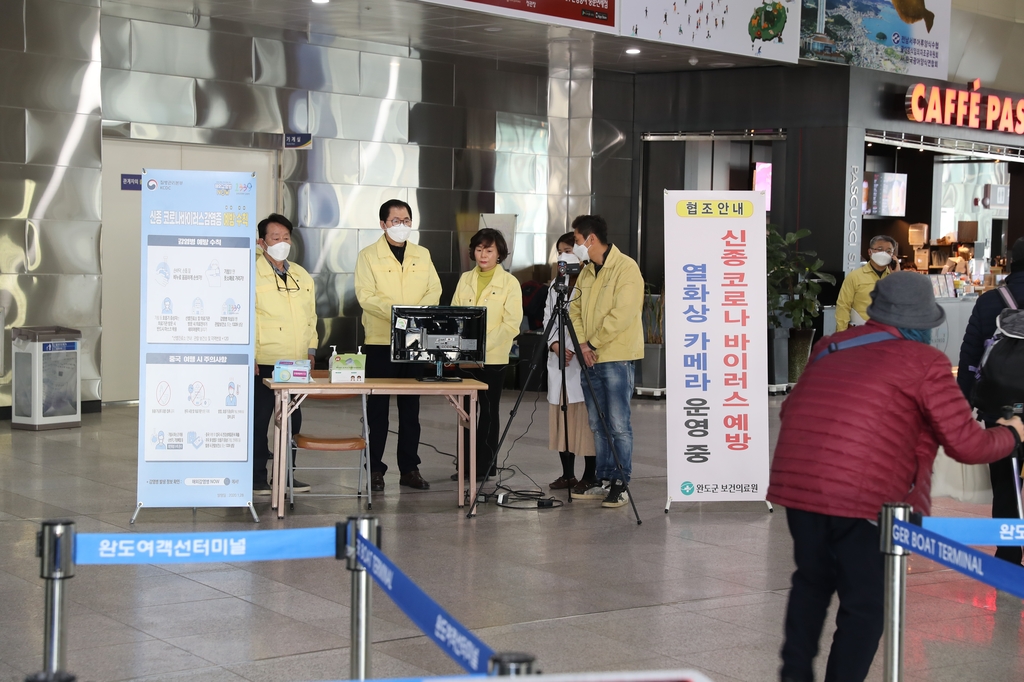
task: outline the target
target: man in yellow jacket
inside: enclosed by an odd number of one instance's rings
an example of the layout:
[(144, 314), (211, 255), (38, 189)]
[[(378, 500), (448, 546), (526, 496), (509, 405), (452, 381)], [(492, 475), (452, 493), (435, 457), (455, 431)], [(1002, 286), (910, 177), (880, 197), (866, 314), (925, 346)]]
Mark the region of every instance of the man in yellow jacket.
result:
[(871, 303), (871, 293), (879, 281), (889, 275), (892, 271), (890, 264), (893, 260), (897, 244), (893, 238), (883, 235), (872, 237), (869, 243), (868, 254), (868, 262), (860, 268), (848, 274), (844, 280), (837, 299), (836, 310), (836, 332), (843, 331), (850, 326), (863, 325), (868, 319), (867, 308)]
[[(574, 253), (582, 260), (591, 261), (580, 273), (576, 285), (579, 295), (570, 303), (570, 317), (579, 342), (585, 373), (583, 386), (590, 426), (593, 431), (597, 459), (596, 480), (583, 480), (571, 491), (574, 499), (601, 501), (603, 507), (621, 507), (629, 501), (626, 487), (630, 480), (633, 442), (630, 403), (634, 389), (634, 361), (643, 357), (644, 341), (641, 321), (644, 291), (644, 281), (637, 263), (608, 242), (608, 226), (599, 215), (580, 215), (572, 223), (575, 239)], [(608, 427), (607, 432), (600, 416), (602, 411)], [(608, 441), (614, 442), (614, 456)]]
[[(263, 379), (272, 376), (275, 363), (280, 360), (314, 359), (318, 341), (314, 283), (309, 273), (296, 263), (287, 261), (291, 251), (293, 225), (284, 215), (272, 214), (258, 223), (255, 294), (255, 357), (253, 436), (253, 491), (255, 495), (269, 495), (271, 491), (267, 476), (267, 463), (270, 456), (268, 445), (268, 429), (275, 410), (274, 392), (263, 384)], [(292, 434), (300, 432), (302, 418), (300, 410), (296, 410), (291, 416)], [(295, 492), (309, 492), (308, 484), (292, 481)]]
[[(412, 228), (412, 209), (406, 202), (395, 199), (384, 202), (379, 211), (380, 225), (384, 233), (379, 240), (359, 253), (355, 273), (355, 288), (357, 299), (362, 309), (362, 320), (365, 336), (366, 378), (408, 378), (422, 375), (422, 367), (414, 364), (392, 363), (390, 354), (392, 305), (437, 305), (440, 299), (441, 285), (428, 250), (407, 240)], [(399, 414), (397, 457), (400, 473), (399, 485), (428, 490), (430, 484), (420, 476), (418, 449), (420, 435), (418, 395), (396, 397)], [(373, 492), (383, 491), (387, 465), (382, 462), (389, 428), (389, 396), (372, 396), (367, 399), (367, 414), (371, 468), (370, 481)]]

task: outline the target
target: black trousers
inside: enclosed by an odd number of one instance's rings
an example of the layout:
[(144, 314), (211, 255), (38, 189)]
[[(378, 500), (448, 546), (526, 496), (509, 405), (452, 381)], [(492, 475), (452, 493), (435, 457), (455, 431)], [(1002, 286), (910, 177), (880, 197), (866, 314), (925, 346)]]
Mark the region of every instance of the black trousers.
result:
[[(419, 396), (396, 396), (399, 415), (397, 462), (401, 474), (417, 470), (421, 460), (418, 455), (418, 446), (420, 437), (419, 410)], [(390, 395), (376, 395), (367, 397), (367, 411), (371, 472), (385, 473), (389, 467), (382, 461), (389, 430)], [(423, 375), (422, 365), (410, 363), (392, 363), (390, 357), (390, 347), (381, 345), (363, 346), (366, 356), (366, 378), (417, 378)]]
[(782, 650), (782, 679), (797, 682), (811, 682), (813, 678), (813, 660), (818, 652), (818, 645), (832, 594), (838, 592), (840, 603), (836, 621), (837, 626), (827, 664), (825, 682), (864, 682), (883, 633), (884, 593), (884, 560), (879, 548), (879, 529), (867, 520), (831, 516), (787, 508), (787, 521), (794, 544), (795, 570), (785, 620), (785, 640)]
[[(486, 365), (479, 368), (460, 368), (459, 375), (465, 378), (473, 379), (487, 384), (487, 390), (478, 393), (478, 410), (476, 451), (477, 475), (487, 474), (497, 448), (500, 431), (500, 400), (508, 365)], [(468, 457), (470, 440), (468, 430), (464, 438), (464, 454)], [(469, 410), (469, 397), (464, 399), (464, 409)], [(468, 458), (464, 463), (464, 471), (468, 472)], [(492, 469), (488, 475), (497, 474)]]
[[(992, 512), (992, 518), (1019, 518), (1016, 491), (1012, 462), (1012, 457), (1008, 457), (989, 464), (990, 478), (993, 493)], [(1021, 565), (1024, 552), (1020, 546), (1005, 546), (996, 548), (995, 556), (999, 558), (1017, 565)]]
[[(268, 444), (268, 429), (273, 419), (275, 406), (275, 393), (263, 383), (263, 379), (271, 377), (273, 373), (273, 365), (258, 365), (259, 376), (253, 377), (254, 392), (253, 409), (253, 484), (267, 484), (267, 463), (271, 456)], [(291, 417), (292, 431), (293, 435), (300, 432), (302, 420), (301, 410), (297, 408)]]

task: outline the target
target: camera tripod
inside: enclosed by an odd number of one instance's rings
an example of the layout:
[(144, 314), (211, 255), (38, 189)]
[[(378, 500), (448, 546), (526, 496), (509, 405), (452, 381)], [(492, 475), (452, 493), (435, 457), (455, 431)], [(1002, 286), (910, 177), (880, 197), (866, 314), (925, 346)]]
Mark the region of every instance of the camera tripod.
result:
[[(555, 309), (543, 332), (544, 343), (538, 346), (531, 361), (528, 373), (493, 453), (491, 461), (485, 472), (496, 467), (498, 455), (519, 409), (525, 393), (535, 372), (549, 345), (547, 341), (550, 337), (554, 325), (558, 323), (559, 355), (559, 366), (561, 373), (562, 416), (566, 442), (568, 442), (567, 396), (565, 374), (565, 366), (566, 330), (572, 343), (572, 349), (581, 362), (583, 357), (577, 335), (569, 317), (567, 296), (568, 288), (560, 273), (553, 286), (557, 295)], [(586, 381), (586, 388), (598, 410), (598, 414), (619, 475), (622, 480), (638, 525), (642, 524), (619, 458), (604, 411), (599, 406), (589, 373), (583, 368), (582, 374)], [(467, 518), (475, 517), (479, 494), (472, 502)], [(568, 492), (571, 501), (571, 487)]]

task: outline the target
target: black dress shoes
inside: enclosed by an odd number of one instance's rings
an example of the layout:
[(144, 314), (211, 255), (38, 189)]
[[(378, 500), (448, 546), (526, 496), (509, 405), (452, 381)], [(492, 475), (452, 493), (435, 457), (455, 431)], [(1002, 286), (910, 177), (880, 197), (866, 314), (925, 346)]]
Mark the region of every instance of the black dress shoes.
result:
[(430, 484), (421, 475), (417, 469), (412, 471), (401, 474), (399, 482), (400, 486), (410, 487), (415, 489), (426, 490), (430, 488)]
[(384, 474), (380, 472), (371, 472), (370, 477), (370, 488), (372, 492), (381, 492), (385, 489)]

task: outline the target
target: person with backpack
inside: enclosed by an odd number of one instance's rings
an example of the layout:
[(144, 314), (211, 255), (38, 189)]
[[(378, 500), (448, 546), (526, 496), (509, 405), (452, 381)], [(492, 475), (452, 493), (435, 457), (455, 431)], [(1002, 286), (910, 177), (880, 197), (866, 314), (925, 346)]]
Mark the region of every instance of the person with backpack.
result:
[(782, 681), (808, 682), (814, 679), (813, 664), (832, 594), (839, 592), (840, 604), (824, 680), (862, 681), (867, 676), (883, 630), (884, 557), (879, 550), (878, 514), (885, 503), (906, 502), (920, 513), (929, 514), (931, 474), (939, 443), (952, 459), (967, 463), (987, 463), (1003, 458), (1022, 442), (1024, 426), (1019, 418), (1001, 419), (987, 430), (976, 422), (954, 379), (948, 358), (930, 345), (931, 330), (944, 322), (945, 312), (936, 304), (929, 278), (914, 272), (894, 272), (878, 282), (871, 294), (868, 323), (822, 339), (812, 349), (810, 362), (790, 396), (782, 403), (780, 433), (772, 462), (767, 500), (785, 507), (796, 563), (786, 615), (781, 675)]
[[(975, 304), (961, 345), (957, 381), (965, 397), (974, 404), (980, 397), (983, 401), (986, 396), (976, 395), (978, 379), (985, 351), (997, 329), (996, 320), (1005, 309), (1015, 307), (1024, 309), (1024, 237), (1014, 243), (1011, 252), (1010, 274), (999, 288), (982, 294)], [(993, 495), (992, 518), (1019, 518), (1017, 487), (1021, 483), (1016, 479), (1012, 455), (988, 465)], [(997, 547), (995, 556), (1020, 566), (1024, 555), (1021, 547)], [(1000, 413), (979, 408), (978, 417), (989, 427), (996, 421)], [(1020, 377), (1022, 397), (1015, 402), (1024, 402), (1024, 369), (1015, 371), (1011, 367), (1009, 372), (998, 370), (1006, 377)], [(1015, 306), (1010, 306), (1004, 295), (1008, 295)]]

